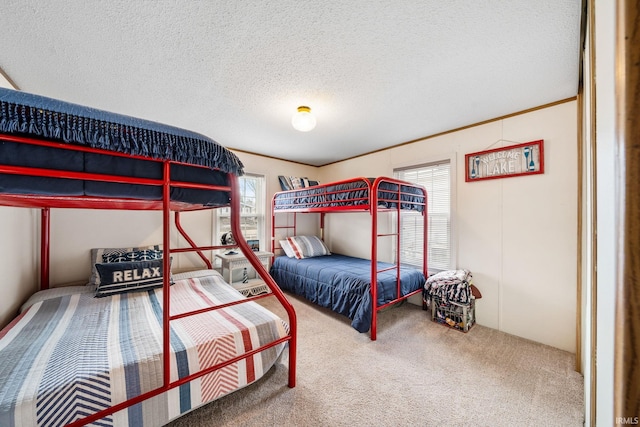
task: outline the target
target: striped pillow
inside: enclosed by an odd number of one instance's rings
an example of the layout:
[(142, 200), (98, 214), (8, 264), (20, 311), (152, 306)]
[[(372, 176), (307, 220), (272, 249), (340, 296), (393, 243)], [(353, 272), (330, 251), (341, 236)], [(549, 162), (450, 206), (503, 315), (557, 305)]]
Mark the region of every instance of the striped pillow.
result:
[(288, 240), (280, 240), (279, 242), (282, 249), (287, 257), (291, 258), (295, 258), (295, 253)]
[(103, 297), (121, 293), (139, 291), (145, 291), (163, 286), (163, 259), (156, 260), (125, 262), (101, 263), (96, 264), (96, 268), (100, 277), (100, 282), (96, 288), (96, 297)]
[(331, 255), (330, 251), (321, 239), (316, 236), (295, 236), (287, 238), (294, 252), (297, 259), (309, 258), (314, 257), (327, 255)]

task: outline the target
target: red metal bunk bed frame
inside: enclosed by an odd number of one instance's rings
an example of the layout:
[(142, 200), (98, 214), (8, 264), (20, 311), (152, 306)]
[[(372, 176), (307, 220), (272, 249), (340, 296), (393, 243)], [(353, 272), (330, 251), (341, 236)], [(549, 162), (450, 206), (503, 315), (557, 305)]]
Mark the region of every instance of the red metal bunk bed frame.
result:
[[(402, 186), (415, 188), (420, 190), (424, 197), (424, 203), (406, 202), (415, 205), (423, 205), (423, 259), (422, 272), (427, 278), (427, 228), (428, 222), (426, 189), (422, 186), (393, 178), (385, 177), (378, 177), (372, 182), (364, 177), (356, 177), (350, 179), (299, 189), (277, 192), (272, 199), (272, 251), (275, 255), (276, 249), (281, 249), (276, 244), (275, 234), (277, 229), (290, 229), (295, 236), (297, 228), (297, 213), (320, 213), (320, 238), (324, 239), (324, 219), (326, 213), (345, 212), (371, 212), (371, 283), (377, 283), (377, 274), (388, 270), (396, 269), (396, 295), (400, 295), (400, 252), (396, 250), (397, 258), (393, 267), (377, 270), (378, 237), (395, 237), (396, 248), (400, 248), (400, 214), (402, 210), (400, 201), (402, 194), (414, 194), (401, 191)], [(321, 206), (307, 208), (297, 206), (294, 202), (282, 204), (285, 208), (276, 209), (276, 195), (283, 195), (287, 199), (293, 200), (303, 192), (359, 182), (365, 183), (367, 191), (365, 196), (347, 197), (334, 198), (334, 196), (354, 191), (354, 188), (344, 188), (312, 194), (314, 196), (332, 196), (314, 203)], [(371, 286), (372, 304), (372, 315), (370, 337), (373, 342), (377, 339), (377, 319), (378, 311), (422, 292), (422, 288), (382, 305), (378, 305), (377, 298), (377, 286)], [(378, 216), (379, 212), (396, 212), (396, 233), (378, 234)], [(379, 196), (379, 186), (383, 183), (397, 184), (396, 199), (386, 199)], [(276, 214), (293, 213), (293, 221), (292, 225), (276, 226)], [(379, 207), (380, 202), (396, 203), (396, 208)], [(338, 202), (348, 204), (332, 206)], [(383, 192), (393, 192), (384, 188)]]
[[(230, 248), (230, 246), (197, 246), (180, 225), (180, 211), (190, 211), (216, 208), (170, 201), (170, 188), (174, 187), (231, 192), (231, 230), (236, 239), (235, 247), (239, 247), (255, 270), (269, 287), (272, 293), (255, 296), (245, 299), (176, 315), (170, 315), (170, 275), (165, 274), (163, 278), (163, 386), (130, 399), (71, 423), (70, 427), (85, 425), (181, 385), (282, 343), (288, 342), (289, 360), (288, 387), (295, 388), (296, 376), (297, 329), (296, 315), (294, 309), (248, 245), (242, 234), (239, 217), (240, 207), (237, 178), (234, 174), (228, 173), (230, 186), (223, 186), (174, 181), (170, 178), (170, 164), (187, 164), (175, 161), (158, 159), (69, 144), (12, 135), (0, 134), (0, 141), (16, 142), (57, 148), (153, 161), (163, 164), (163, 180), (16, 166), (0, 165), (0, 173), (6, 174), (90, 180), (108, 182), (162, 186), (162, 200), (142, 200), (85, 196), (55, 196), (10, 194), (0, 193), (0, 206), (41, 208), (41, 289), (49, 288), (50, 212), (51, 208), (113, 209), (130, 210), (162, 210), (163, 220), (163, 246), (165, 253), (163, 260), (163, 271), (170, 271), (170, 253), (196, 252), (209, 268), (213, 267), (202, 251)], [(233, 358), (173, 382), (170, 381), (170, 321), (263, 298), (271, 295), (275, 296), (285, 309), (289, 320), (289, 335)], [(170, 249), (171, 214), (174, 210), (176, 228), (189, 244), (189, 247)], [(192, 167), (206, 167), (188, 164)]]

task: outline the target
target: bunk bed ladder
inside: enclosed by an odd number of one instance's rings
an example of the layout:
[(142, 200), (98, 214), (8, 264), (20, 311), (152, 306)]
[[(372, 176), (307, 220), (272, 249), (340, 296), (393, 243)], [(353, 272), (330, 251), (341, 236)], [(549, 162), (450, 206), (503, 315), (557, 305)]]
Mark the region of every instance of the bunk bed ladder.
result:
[[(293, 224), (289, 224), (289, 213), (287, 213), (287, 220), (285, 225), (276, 225), (275, 203), (275, 199), (272, 199), (272, 206), (271, 213), (272, 211), (271, 226), (271, 251), (276, 257), (276, 250), (281, 248), (276, 238), (276, 230), (286, 230), (284, 234), (286, 236), (295, 236), (297, 228), (297, 212), (292, 212), (293, 216)], [(273, 263), (273, 258), (271, 262)]]
[[(377, 317), (378, 311), (397, 303), (421, 292), (421, 290), (414, 291), (405, 295), (401, 295), (401, 254), (400, 250), (401, 244), (401, 225), (402, 199), (403, 192), (401, 182), (394, 179), (379, 177), (373, 182), (370, 192), (370, 210), (372, 217), (371, 276), (372, 312), (371, 333), (371, 341), (377, 340)], [(378, 273), (395, 270), (396, 278), (396, 298), (388, 303), (378, 306), (377, 299), (377, 282)], [(381, 269), (377, 268), (378, 239), (384, 237), (394, 237), (396, 250), (395, 262), (392, 266)], [(389, 210), (396, 213), (395, 228), (395, 232), (385, 233), (378, 233), (378, 215), (381, 201), (386, 207), (386, 202), (395, 202), (395, 207)], [(424, 204), (422, 214), (424, 218), (423, 253), (423, 273), (427, 278), (427, 262), (426, 258), (427, 250), (427, 195), (425, 190), (424, 195)], [(380, 199), (379, 184), (384, 181), (397, 184), (394, 198), (390, 199)], [(388, 192), (391, 190), (384, 190)]]
[[(398, 183), (396, 197), (398, 201), (396, 204), (396, 221), (395, 232), (389, 233), (378, 233), (378, 225), (379, 197), (378, 186), (382, 179), (378, 178), (374, 182), (370, 191), (370, 211), (372, 216), (371, 273), (372, 314), (372, 319), (370, 333), (370, 337), (373, 342), (377, 339), (377, 317), (378, 311), (390, 305), (394, 304), (401, 298), (400, 261), (399, 250), (396, 251), (396, 262), (392, 266), (381, 269), (378, 269), (377, 262), (378, 239), (382, 237), (395, 237), (396, 248), (400, 249), (400, 211), (401, 205), (400, 201), (401, 193), (401, 187)], [(378, 274), (383, 272), (396, 270), (396, 299), (379, 307), (377, 300)]]

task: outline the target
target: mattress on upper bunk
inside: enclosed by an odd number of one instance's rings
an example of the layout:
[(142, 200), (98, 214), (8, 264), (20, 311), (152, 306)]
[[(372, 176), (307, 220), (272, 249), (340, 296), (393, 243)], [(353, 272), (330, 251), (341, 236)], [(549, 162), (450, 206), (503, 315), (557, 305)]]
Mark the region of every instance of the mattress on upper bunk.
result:
[[(26, 137), (62, 143), (59, 148), (12, 141), (8, 138), (0, 139), (0, 165), (44, 168), (62, 171), (81, 172), (163, 180), (163, 159), (180, 163), (171, 165), (170, 174), (172, 180), (196, 183), (228, 186), (226, 173), (243, 175), (242, 164), (235, 154), (211, 139), (197, 133), (158, 123), (86, 107), (32, 94), (0, 88), (0, 136)], [(157, 200), (162, 198), (162, 186), (156, 186), (61, 178), (30, 176), (25, 171), (24, 175), (0, 174), (0, 192), (8, 193), (65, 196), (92, 196)], [(171, 187), (171, 200), (210, 206), (228, 205), (228, 193), (199, 189)], [(135, 158), (68, 150), (63, 148), (73, 145), (159, 160), (154, 161)]]
[[(372, 304), (370, 287), (371, 277), (371, 261), (335, 253), (331, 255), (300, 259), (283, 256), (276, 257), (270, 271), (271, 275), (281, 289), (295, 293), (319, 305), (330, 309), (351, 319), (353, 327), (360, 332), (366, 332), (370, 329), (372, 314)], [(397, 298), (396, 285), (396, 270), (390, 270), (378, 274), (378, 305), (383, 305)], [(401, 266), (400, 276), (401, 282), (401, 297), (423, 287), (425, 280), (423, 273), (413, 267)], [(393, 266), (379, 261), (377, 265), (379, 270)]]
[[(300, 189), (276, 193), (274, 197), (274, 210), (332, 208), (349, 206), (353, 207), (369, 205), (369, 192), (375, 178), (363, 178), (335, 183), (331, 183)], [(422, 212), (424, 208), (424, 196), (420, 188), (410, 185), (400, 185), (401, 209), (416, 210)], [(396, 208), (398, 196), (398, 184), (391, 182), (381, 181), (378, 188), (379, 207), (386, 208)]]
[[(0, 165), (20, 166), (53, 169), (63, 171), (82, 172), (159, 180), (163, 180), (163, 166), (160, 162), (59, 149), (9, 141), (0, 141)], [(152, 200), (162, 200), (162, 186), (133, 184), (74, 179), (5, 174), (0, 174), (0, 193), (27, 194), (51, 196), (84, 196)], [(229, 186), (227, 174), (218, 170), (180, 164), (170, 164), (170, 178), (175, 181), (224, 186)], [(206, 206), (224, 206), (229, 204), (229, 192), (177, 187), (173, 185), (170, 189), (170, 197), (172, 201), (198, 204)]]
[[(55, 289), (39, 292), (24, 306), (26, 310), (0, 333), (0, 426), (22, 425), (39, 426), (65, 425), (85, 414), (93, 413), (163, 385), (162, 332), (162, 289), (95, 298), (92, 287), (88, 286), (77, 293), (61, 292)], [(288, 332), (288, 323), (253, 301), (239, 305), (171, 321), (171, 380), (174, 381), (286, 336)], [(202, 404), (216, 399), (260, 379), (277, 360), (284, 347), (283, 343), (116, 413), (103, 419), (101, 425), (160, 426)], [(171, 288), (171, 313), (176, 314), (245, 298), (225, 282), (218, 273), (210, 270), (198, 274), (174, 275), (175, 283)]]

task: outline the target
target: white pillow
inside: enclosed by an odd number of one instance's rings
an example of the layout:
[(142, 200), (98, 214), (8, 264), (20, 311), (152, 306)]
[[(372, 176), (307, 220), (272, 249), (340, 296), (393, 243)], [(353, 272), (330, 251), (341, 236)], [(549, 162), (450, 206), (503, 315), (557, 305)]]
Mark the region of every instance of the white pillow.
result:
[(327, 255), (331, 255), (330, 251), (321, 239), (316, 236), (295, 236), (287, 238), (295, 254), (296, 258), (300, 259)]
[(287, 257), (291, 258), (295, 258), (295, 253), (288, 240), (280, 240), (279, 242), (283, 250)]

